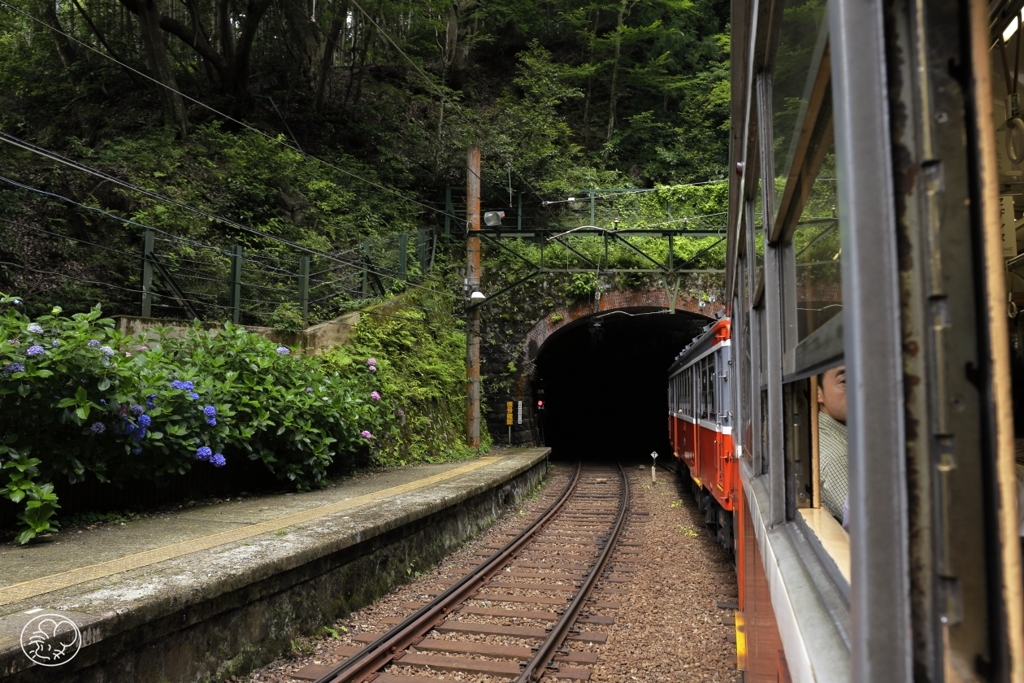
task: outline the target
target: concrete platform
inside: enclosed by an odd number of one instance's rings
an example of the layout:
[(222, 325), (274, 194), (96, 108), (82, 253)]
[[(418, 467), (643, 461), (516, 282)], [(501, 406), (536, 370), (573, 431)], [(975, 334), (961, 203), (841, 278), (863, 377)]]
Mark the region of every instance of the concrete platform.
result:
[[(428, 567), (494, 521), (503, 508), (517, 502), (544, 478), (549, 448), (506, 450), (464, 462), (409, 467), (348, 481), (324, 490), (303, 494), (285, 494), (180, 510), (123, 525), (59, 534), (53, 541), (26, 546), (0, 545), (0, 678), (17, 683), (53, 681), (168, 683), (218, 681), (264, 664), (289, 648), (292, 637), (309, 632), (371, 602), (418, 571)], [(66, 656), (80, 646), (73, 659)]]

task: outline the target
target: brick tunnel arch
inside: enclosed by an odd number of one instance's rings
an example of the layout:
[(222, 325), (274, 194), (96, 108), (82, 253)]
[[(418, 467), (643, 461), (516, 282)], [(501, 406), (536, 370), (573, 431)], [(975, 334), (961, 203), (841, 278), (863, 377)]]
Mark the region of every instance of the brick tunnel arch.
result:
[[(639, 312), (650, 312), (669, 309), (669, 295), (664, 289), (635, 291), (631, 290), (603, 292), (597, 300), (561, 306), (536, 322), (526, 335), (523, 342), (523, 356), (530, 364), (536, 360), (545, 343), (551, 337), (573, 327), (575, 323), (595, 315), (617, 311), (632, 313)], [(725, 310), (723, 304), (719, 302), (706, 303), (702, 306), (698, 299), (686, 293), (678, 293), (675, 302), (675, 310), (705, 316), (710, 320)]]
[[(669, 314), (669, 302), (665, 290), (603, 292), (595, 301), (558, 307), (533, 325), (523, 339), (522, 354), (527, 361), (519, 389), (529, 408), (533, 442), (552, 446), (555, 457), (600, 458), (614, 453), (628, 459), (641, 454), (646, 458), (652, 450), (669, 452), (664, 404), (666, 372), (674, 356), (725, 308), (720, 302), (700, 304), (699, 300), (685, 293), (677, 295), (673, 314)], [(538, 399), (544, 399), (544, 410), (536, 410)]]

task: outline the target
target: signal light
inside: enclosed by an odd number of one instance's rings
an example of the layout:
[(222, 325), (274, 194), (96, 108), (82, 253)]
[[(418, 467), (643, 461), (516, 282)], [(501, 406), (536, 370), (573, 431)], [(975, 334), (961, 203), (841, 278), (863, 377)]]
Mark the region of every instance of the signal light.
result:
[(543, 401), (542, 399), (537, 401), (537, 409), (539, 410), (543, 410), (544, 408), (544, 399)]

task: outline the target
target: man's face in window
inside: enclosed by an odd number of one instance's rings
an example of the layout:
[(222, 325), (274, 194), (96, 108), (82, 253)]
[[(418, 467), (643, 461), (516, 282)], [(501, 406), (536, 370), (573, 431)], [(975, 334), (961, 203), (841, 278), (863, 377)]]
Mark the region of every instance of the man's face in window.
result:
[(845, 365), (825, 371), (822, 375), (817, 391), (817, 397), (819, 408), (832, 418), (845, 425), (847, 416)]

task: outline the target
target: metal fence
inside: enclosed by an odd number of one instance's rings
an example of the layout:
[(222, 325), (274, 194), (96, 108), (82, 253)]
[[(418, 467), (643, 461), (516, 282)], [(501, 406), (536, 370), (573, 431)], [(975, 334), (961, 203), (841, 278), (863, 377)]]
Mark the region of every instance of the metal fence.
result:
[(241, 324), (275, 326), (306, 325), (336, 317), (362, 300), (384, 296), (387, 292), (399, 290), (431, 271), (436, 249), (436, 235), (432, 229), (420, 229), (412, 233), (400, 233), (364, 242), (351, 249), (329, 253), (294, 250), (286, 253), (248, 250), (240, 245), (225, 249), (149, 230), (144, 233), (141, 308), (141, 316), (230, 321)]

